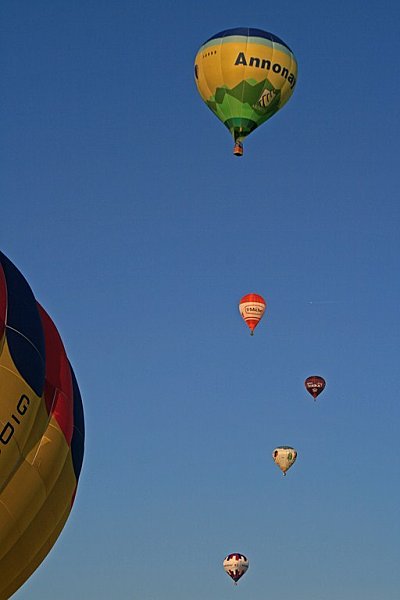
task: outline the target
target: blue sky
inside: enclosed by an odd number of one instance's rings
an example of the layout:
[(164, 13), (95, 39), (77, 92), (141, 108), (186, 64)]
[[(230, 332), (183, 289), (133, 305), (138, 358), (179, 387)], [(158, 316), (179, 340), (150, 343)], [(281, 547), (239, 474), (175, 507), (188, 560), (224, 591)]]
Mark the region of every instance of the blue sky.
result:
[[(40, 568), (14, 597), (19, 600), (229, 600), (234, 595), (245, 600), (394, 600), (398, 598), (399, 526), (399, 320), (398, 83), (397, 72), (399, 5), (394, 2), (253, 2), (172, 2), (3, 0), (0, 9), (1, 131), (1, 248), (27, 277), (37, 297), (58, 325), (80, 385), (86, 416), (86, 454), (75, 506), (58, 542)], [(298, 84), (288, 105), (247, 139), (243, 159), (233, 158), (230, 134), (202, 103), (193, 80), (193, 59), (200, 45), (219, 30), (247, 25), (276, 33), (293, 49), (299, 64)], [(236, 307), (243, 294), (254, 291), (266, 297), (268, 310), (252, 339)], [(236, 590), (221, 568), (225, 554), (238, 551), (247, 555), (251, 566)], [(298, 449), (298, 460), (285, 479), (270, 459), (273, 448), (285, 443)], [(327, 389), (315, 404), (302, 383), (312, 373), (326, 378)]]

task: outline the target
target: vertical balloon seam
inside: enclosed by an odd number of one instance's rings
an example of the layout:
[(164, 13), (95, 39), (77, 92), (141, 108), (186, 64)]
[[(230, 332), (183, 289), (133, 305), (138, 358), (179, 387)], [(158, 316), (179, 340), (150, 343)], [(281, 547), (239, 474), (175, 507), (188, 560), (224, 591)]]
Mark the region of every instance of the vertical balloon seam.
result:
[[(7, 587), (13, 587), (15, 591), (25, 583), (25, 582), (41, 563), (50, 551), (60, 535), (66, 522), (71, 510), (70, 504), (66, 502), (64, 508), (60, 511), (61, 516), (55, 518), (55, 522), (50, 533), (45, 535), (45, 537), (40, 539), (39, 547), (35, 548), (34, 553), (28, 563), (23, 566), (20, 570), (16, 572), (12, 580)], [(25, 537), (29, 537), (30, 529), (36, 526), (36, 519), (34, 519), (22, 536), (13, 547), (11, 547), (7, 555), (12, 555), (13, 552), (18, 554), (18, 546), (26, 543)], [(46, 501), (42, 506), (40, 512), (46, 508)], [(50, 495), (45, 500), (50, 502), (52, 499)], [(45, 547), (46, 551), (42, 557), (42, 552)], [(37, 536), (33, 537), (37, 540)]]
[(53, 533), (40, 548), (32, 560), (13, 580), (7, 587), (5, 591), (8, 595), (3, 598), (6, 600), (23, 585), (41, 564), (52, 549), (60, 535), (67, 521), (69, 515), (69, 511), (65, 511), (63, 517), (59, 522)]
[[(212, 96), (212, 92), (206, 75), (206, 71), (204, 68), (204, 58), (203, 54), (204, 50), (204, 46), (202, 47), (201, 47), (197, 55), (198, 58), (199, 56), (199, 62), (201, 66), (199, 74), (199, 81), (198, 79), (199, 83), (201, 78), (208, 90), (208, 97), (204, 97), (201, 93), (201, 96), (206, 104), (207, 108), (213, 112), (214, 112), (208, 103), (208, 101)], [(196, 81), (196, 85), (197, 87), (197, 83)]]
[[(274, 64), (275, 64), (276, 46), (276, 42), (273, 40), (271, 40), (272, 52), (271, 59), (271, 63)], [(278, 108), (274, 111), (274, 115), (277, 112), (278, 112), (279, 108)], [(281, 101), (281, 96), (279, 99), (279, 104)], [(266, 120), (268, 120), (272, 115), (270, 115)], [(276, 89), (274, 84), (273, 86), (274, 90)], [(281, 88), (280, 90), (280, 97), (281, 95)]]
[[(7, 550), (1, 558), (0, 565), (14, 552), (16, 548), (20, 546), (24, 548), (32, 546), (32, 543), (26, 545), (26, 541), (30, 539), (32, 530), (36, 529), (39, 523), (44, 523), (49, 524), (53, 531), (53, 527), (49, 522), (48, 515), (49, 517), (48, 507), (54, 508), (54, 502), (59, 500), (61, 496), (64, 500), (61, 504), (57, 501), (56, 512), (50, 511), (56, 524), (59, 520), (59, 515), (71, 510), (70, 499), (75, 490), (76, 484), (76, 480), (73, 473), (72, 458), (69, 465), (68, 464), (69, 453), (64, 462), (61, 474), (56, 481), (36, 512), (34, 518), (32, 518), (24, 529), (19, 528), (20, 534), (18, 538)], [(37, 531), (34, 539), (42, 545), (43, 535), (47, 536), (47, 532), (40, 527), (40, 536)]]
[[(32, 440), (31, 436), (37, 424), (37, 419), (32, 419), (31, 428), (25, 432), (25, 439), (23, 445), (19, 446), (20, 454), (18, 462), (14, 465), (14, 469), (5, 482), (2, 489), (5, 489), (16, 473), (21, 466), (22, 462), (26, 461), (33, 466), (37, 457), (40, 453), (41, 446), (48, 430), (52, 417), (52, 410), (48, 413), (48, 417), (45, 424), (43, 423), (40, 427), (40, 437), (37, 437), (39, 431)], [(45, 367), (45, 384), (42, 397), (39, 400), (37, 412), (40, 411), (41, 405), (44, 407), (46, 413), (46, 396), (50, 390), (45, 388), (48, 381), (46, 374), (47, 367)], [(51, 385), (51, 391), (53, 399), (52, 402), (53, 406), (57, 396), (57, 392), (62, 393), (62, 390)], [(49, 323), (53, 326), (54, 330), (58, 336), (60, 344), (60, 348), (57, 350), (64, 350), (61, 340), (52, 320), (49, 317)], [(36, 453), (31, 461), (27, 460), (29, 453), (36, 447)], [(38, 476), (42, 479), (45, 488), (47, 491), (48, 485), (43, 479), (39, 470), (38, 472)], [(41, 319), (40, 310), (41, 308), (39, 304), (39, 316)], [(42, 328), (44, 325), (41, 318)], [(57, 420), (56, 415), (54, 415), (55, 420)], [(72, 390), (72, 381), (71, 383), (71, 392)], [(69, 402), (72, 403), (72, 397)], [(69, 363), (67, 362), (68, 367), (69, 369)]]
[[(36, 479), (35, 484), (42, 484), (30, 468), (29, 470), (30, 465), (24, 464), (23, 469), (24, 472), (28, 471), (30, 476), (27, 483), (31, 485), (25, 487), (29, 494), (28, 498), (23, 498), (16, 507), (9, 502), (10, 498), (1, 498), (1, 504), (3, 508), (9, 516), (8, 522), (10, 526), (2, 531), (2, 539), (0, 559), (0, 570), (4, 572), (4, 565), (10, 552), (12, 552), (14, 547), (19, 544), (24, 537), (26, 531), (33, 522), (45, 499), (46, 493), (44, 487), (41, 487), (38, 494), (37, 486), (32, 487), (32, 476)], [(30, 500), (35, 499), (35, 507), (27, 515), (25, 509), (30, 507)], [(20, 486), (14, 487), (13, 493), (20, 491)], [(1, 576), (1, 581), (5, 580), (5, 575), (3, 572)]]
[[(228, 31), (225, 31), (223, 36), (221, 36), (221, 44), (220, 67), (220, 80), (222, 85), (225, 80), (224, 71), (223, 67), (224, 63), (222, 59), (222, 45), (226, 46), (226, 44), (232, 43), (231, 36), (228, 29)], [(229, 93), (224, 95), (227, 100), (227, 102), (229, 113), (229, 115), (224, 114), (225, 119), (224, 124), (226, 127), (226, 123), (232, 115), (232, 104), (233, 100)], [(229, 130), (235, 141), (236, 141), (234, 129), (233, 131), (228, 127)]]
[[(204, 58), (202, 53), (201, 60), (201, 69), (203, 81), (204, 81), (208, 89), (209, 94), (207, 98), (203, 98), (208, 108), (213, 112), (208, 102), (211, 98), (213, 95), (208, 79), (206, 75), (206, 69), (204, 69)], [(199, 54), (205, 51), (201, 49), (200, 48), (199, 53)], [(218, 107), (216, 110), (218, 111)]]
[[(218, 57), (217, 63), (219, 72), (219, 81), (221, 82), (221, 87), (225, 87), (222, 83), (224, 81), (223, 72), (223, 61), (224, 47), (226, 43), (223, 35), (221, 35), (219, 39)], [(220, 104), (216, 102), (216, 97), (218, 88), (215, 88), (210, 98), (213, 97), (215, 101), (217, 110), (220, 116), (222, 123), (226, 126), (227, 115), (225, 113), (223, 103)], [(229, 97), (227, 95), (227, 99), (228, 107), (230, 101)], [(215, 44), (218, 39), (216, 39), (214, 43)]]
[[(64, 520), (61, 519), (59, 525), (60, 528), (56, 535), (49, 537), (35, 556), (34, 560), (30, 561), (29, 565), (25, 565), (24, 569), (15, 576), (12, 581), (7, 583), (5, 588), (0, 589), (0, 594), (6, 594), (4, 595), (0, 595), (0, 600), (8, 600), (27, 580), (40, 565), (46, 557), (53, 547), (59, 536), (69, 516), (69, 511), (64, 513)], [(2, 585), (1, 581), (0, 585)]]
[[(280, 109), (287, 103), (291, 96), (293, 91), (292, 89), (286, 91), (291, 85), (286, 78), (284, 84), (281, 89), (281, 100)], [(296, 77), (297, 82), (297, 62), (295, 59), (294, 55), (290, 50), (289, 54), (290, 62), (289, 72), (293, 74), (294, 70), (293, 68), (295, 65)]]
[(5, 333), (7, 318), (7, 302), (8, 304), (6, 281), (4, 271), (0, 261), (0, 353), (1, 353), (3, 342), (4, 344)]
[[(46, 408), (48, 408), (49, 418), (53, 415), (60, 427), (65, 437), (66, 442), (70, 447), (73, 429), (73, 385), (70, 365), (66, 351), (60, 335), (54, 322), (42, 306), (38, 302), (38, 308), (42, 323), (44, 334), (46, 351), (50, 359), (46, 362), (45, 377), (45, 390), (44, 399)], [(50, 406), (47, 400), (47, 395), (50, 387), (53, 391), (53, 399)]]
[[(8, 300), (7, 323), (8, 329), (7, 334), (10, 352), (14, 363), (22, 377), (35, 392), (37, 396), (42, 396), (44, 377), (45, 354), (43, 333), (34, 295), (26, 279), (22, 274), (4, 254), (0, 252), (0, 261), (2, 265), (6, 280)], [(28, 343), (32, 353), (29, 361), (25, 361), (27, 349), (23, 349), (24, 355), (21, 360), (20, 351), (21, 340), (14, 334), (19, 334)], [(36, 373), (35, 364), (38, 368)]]
[[(36, 465), (37, 461), (42, 458), (41, 453), (41, 449), (46, 445), (45, 438), (50, 439), (52, 444), (53, 440), (49, 435), (49, 430), (54, 429), (59, 432), (65, 441), (65, 438), (58, 422), (53, 415), (49, 421), (40, 441), (40, 442), (31, 461), (27, 461), (32, 467), (36, 469), (45, 486), (46, 492), (49, 493), (56, 482), (57, 478), (54, 476), (53, 485), (49, 485), (48, 481), (44, 479), (40, 470)], [(70, 448), (65, 442), (64, 446), (62, 455), (58, 454), (60, 456), (60, 460), (58, 463), (57, 475), (61, 474), (65, 461), (67, 459), (70, 452)]]
[[(30, 489), (31, 495), (27, 497), (25, 502), (21, 502), (11, 514), (13, 521), (19, 524), (18, 529), (20, 534), (20, 538), (24, 536), (26, 532), (42, 510), (48, 500), (51, 496), (52, 492), (55, 487), (59, 483), (59, 479), (71, 454), (67, 446), (62, 455), (57, 454), (58, 459), (58, 468), (55, 476), (53, 468), (53, 475), (51, 484), (43, 478), (43, 474), (35, 465), (24, 457), (24, 464), (23, 469), (29, 471), (35, 479), (33, 483), (36, 487)], [(35, 494), (38, 500), (34, 507), (29, 503), (35, 489), (39, 490), (38, 485), (42, 491), (41, 498)], [(29, 505), (29, 521), (21, 524), (19, 515), (24, 514)], [(4, 553), (4, 546), (0, 556), (0, 564), (8, 553), (13, 549), (11, 545)], [(1, 497), (2, 504), (8, 509), (3, 497)], [(47, 429), (39, 443), (39, 448), (44, 437), (47, 431)], [(22, 462), (17, 473), (21, 473)], [(52, 465), (54, 467), (55, 462), (53, 458)], [(70, 491), (72, 496), (74, 490)], [(19, 483), (18, 480), (13, 484)], [(32, 481), (29, 482), (32, 486)]]
[[(214, 98), (216, 115), (225, 125), (226, 117), (223, 107), (223, 105), (216, 102), (216, 98), (217, 88), (211, 87), (208, 80), (206, 76), (205, 77), (209, 91), (209, 96), (206, 100), (206, 103), (210, 102), (212, 97)], [(213, 43), (215, 47), (217, 41), (219, 43), (218, 50), (216, 50), (217, 55), (216, 62), (220, 76), (220, 81), (223, 82), (222, 69), (222, 60), (224, 44), (224, 39), (222, 35), (219, 39), (220, 40), (216, 39)], [(203, 69), (204, 73), (206, 73), (208, 69)]]
[[(36, 470), (46, 490), (46, 498), (42, 504), (45, 504), (47, 498), (56, 484), (57, 486), (58, 477), (63, 470), (66, 462), (70, 454), (72, 459), (71, 448), (70, 444), (66, 438), (62, 427), (53, 411), (52, 411), (49, 416), (47, 423), (33, 459), (29, 464)], [(65, 443), (64, 449), (62, 455), (58, 451), (57, 455), (59, 458), (57, 471), (54, 475), (54, 459), (53, 462), (53, 475), (52, 482), (49, 486), (49, 482), (43, 478), (43, 473), (37, 468), (35, 464), (39, 456), (41, 458), (40, 453), (43, 441), (45, 437), (49, 436), (49, 430), (55, 427), (59, 431)], [(59, 392), (65, 396), (60, 389), (55, 387), (54, 384), (50, 384), (53, 396), (56, 398)], [(70, 397), (68, 401), (72, 404), (74, 398)], [(70, 370), (70, 365), (68, 360), (65, 356), (69, 370)], [(63, 345), (58, 350), (64, 350)], [(50, 322), (54, 325), (51, 320), (50, 318)]]
[[(242, 89), (240, 107), (240, 122), (242, 125), (243, 121), (244, 99), (245, 91), (245, 87), (243, 84)], [(245, 39), (245, 56), (247, 56), (250, 31), (249, 27), (248, 29), (247, 27), (247, 35)], [(246, 82), (246, 80), (247, 65), (248, 64), (244, 65), (243, 81)], [(240, 136), (238, 136), (238, 139), (240, 139)]]
[(66, 511), (63, 516), (58, 525), (58, 531), (56, 528), (53, 535), (49, 537), (37, 553), (32, 561), (27, 565), (13, 578), (11, 582), (7, 582), (7, 586), (0, 591), (0, 593), (4, 593), (7, 595), (0, 596), (0, 600), (8, 600), (12, 594), (14, 594), (27, 580), (41, 564), (49, 553), (55, 544), (69, 516), (69, 512)]
[[(226, 47), (227, 42), (224, 35), (219, 36), (221, 37), (215, 39), (214, 46), (219, 40), (218, 54), (218, 58), (216, 62), (218, 67), (219, 75), (219, 80), (221, 83), (221, 87), (217, 87), (211, 91), (209, 99), (214, 98), (217, 113), (215, 114), (230, 131), (230, 129), (226, 123), (230, 115), (226, 113), (223, 101), (219, 104), (216, 100), (217, 93), (218, 89), (226, 89), (226, 86), (223, 85), (224, 78), (223, 73), (223, 61), (224, 51)], [(228, 106), (228, 111), (231, 111), (231, 103), (229, 94), (224, 94), (224, 100), (226, 99)]]
[(20, 380), (22, 385), (22, 389), (28, 388), (35, 397), (35, 410), (23, 432), (23, 436), (20, 440), (12, 438), (12, 442), (18, 450), (18, 456), (13, 464), (9, 468), (7, 475), (0, 484), (0, 497), (20, 467), (25, 458), (28, 444), (31, 449), (40, 440), (36, 432), (32, 439), (32, 434), (37, 428), (37, 420), (42, 407), (42, 398), (37, 396), (35, 392), (21, 374), (17, 368), (9, 351), (8, 343), (6, 340), (6, 345), (3, 349), (2, 355), (6, 351), (14, 369), (10, 371), (16, 380)]

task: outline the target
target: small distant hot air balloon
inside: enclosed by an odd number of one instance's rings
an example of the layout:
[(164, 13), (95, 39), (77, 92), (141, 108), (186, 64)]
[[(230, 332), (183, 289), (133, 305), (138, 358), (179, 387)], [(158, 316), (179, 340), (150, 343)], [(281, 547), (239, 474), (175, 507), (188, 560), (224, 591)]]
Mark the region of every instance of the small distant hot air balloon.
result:
[(225, 571), (233, 580), (236, 586), (238, 581), (246, 572), (249, 566), (249, 562), (247, 558), (243, 555), (239, 553), (232, 553), (225, 558), (223, 562), (223, 567)]
[(235, 141), (234, 154), (240, 157), (243, 153), (243, 139), (259, 126), (275, 114), (290, 99), (297, 81), (297, 64), (294, 55), (286, 43), (274, 34), (259, 29), (249, 28), (235, 28), (222, 31), (208, 39), (200, 48), (195, 59), (195, 80), (200, 95), (205, 103), (230, 131)]
[(254, 334), (254, 330), (263, 316), (266, 309), (266, 302), (263, 297), (255, 293), (251, 293), (246, 295), (240, 300), (239, 307), (239, 311), (242, 317), (248, 326), (252, 335)]
[(286, 475), (286, 471), (293, 465), (296, 460), (297, 456), (297, 452), (294, 448), (287, 446), (276, 447), (272, 454), (273, 459), (277, 466), (280, 468), (284, 475)]
[(320, 376), (309, 376), (305, 381), (305, 386), (307, 391), (313, 396), (314, 400), (316, 400), (317, 396), (325, 389), (326, 383), (324, 379)]

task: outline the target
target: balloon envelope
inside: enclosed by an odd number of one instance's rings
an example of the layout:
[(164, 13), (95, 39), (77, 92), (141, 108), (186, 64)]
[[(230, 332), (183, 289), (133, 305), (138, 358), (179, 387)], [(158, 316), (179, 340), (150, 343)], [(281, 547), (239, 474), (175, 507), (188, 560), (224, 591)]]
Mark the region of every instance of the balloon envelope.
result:
[(297, 456), (297, 452), (294, 448), (287, 446), (276, 447), (272, 454), (273, 459), (277, 466), (280, 468), (285, 476), (288, 469), (290, 469), (296, 460)]
[(326, 383), (324, 379), (320, 376), (309, 376), (305, 381), (305, 386), (307, 391), (312, 395), (315, 400), (320, 393), (325, 389)]
[(48, 314), (37, 302), (26, 280), (6, 256), (0, 252), (0, 513), (0, 600), (9, 598), (28, 578), (43, 560), (54, 544), (68, 517), (74, 500), (83, 459), (84, 439), (84, 421), (81, 397), (76, 380), (57, 329)]
[(247, 558), (243, 555), (239, 553), (232, 553), (225, 558), (223, 562), (223, 567), (226, 573), (232, 578), (235, 583), (244, 575), (247, 570), (249, 566), (249, 562)]
[[(282, 108), (292, 95), (297, 79), (297, 64), (294, 55), (285, 42), (274, 34), (259, 29), (249, 28), (235, 28), (222, 31), (209, 38), (200, 48), (195, 59), (195, 81), (200, 95), (205, 103), (230, 131), (235, 141), (241, 145), (243, 139)], [(234, 152), (239, 155), (243, 152)]]
[(252, 336), (254, 331), (254, 330), (263, 316), (265, 312), (266, 308), (266, 302), (263, 297), (259, 295), (254, 293), (250, 293), (242, 297), (239, 303), (239, 311), (243, 319), (249, 328)]

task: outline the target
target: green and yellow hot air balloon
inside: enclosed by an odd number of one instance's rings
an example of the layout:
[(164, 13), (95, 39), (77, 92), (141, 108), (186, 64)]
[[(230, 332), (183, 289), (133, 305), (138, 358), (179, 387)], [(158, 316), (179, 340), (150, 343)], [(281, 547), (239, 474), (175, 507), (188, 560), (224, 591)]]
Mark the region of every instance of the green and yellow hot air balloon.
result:
[(234, 154), (239, 156), (243, 155), (243, 139), (257, 127), (274, 115), (291, 97), (297, 80), (297, 62), (290, 48), (277, 36), (259, 29), (247, 28), (235, 28), (223, 31), (213, 36), (202, 45), (197, 54), (195, 61), (195, 80), (199, 93), (206, 104), (231, 132), (235, 140)]

